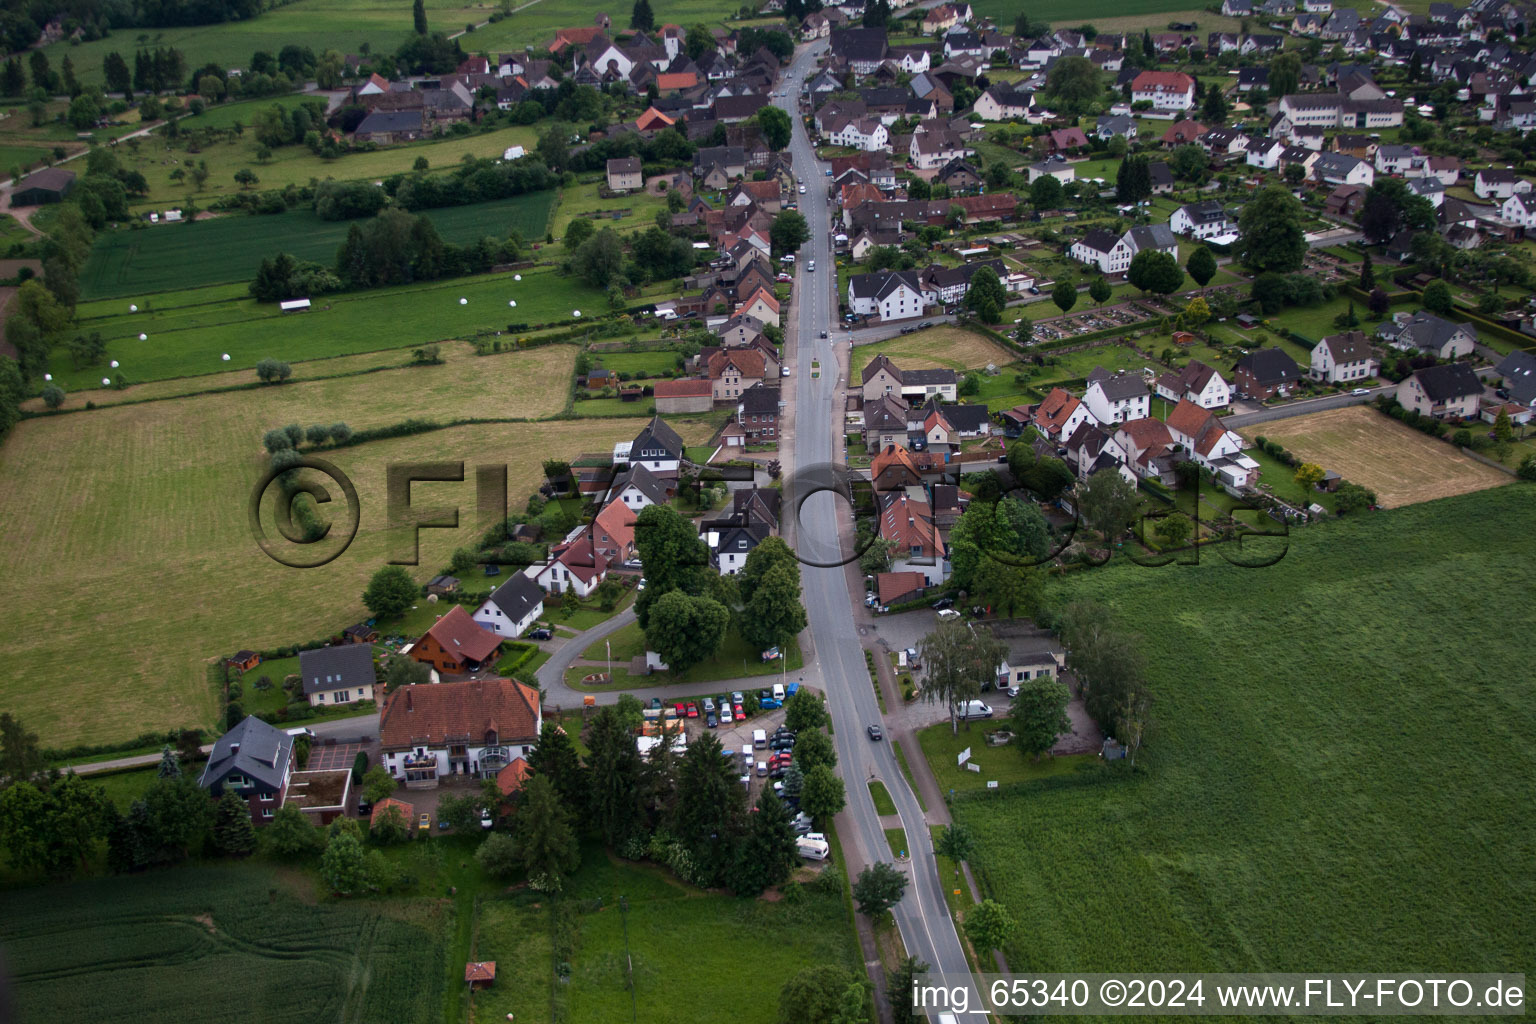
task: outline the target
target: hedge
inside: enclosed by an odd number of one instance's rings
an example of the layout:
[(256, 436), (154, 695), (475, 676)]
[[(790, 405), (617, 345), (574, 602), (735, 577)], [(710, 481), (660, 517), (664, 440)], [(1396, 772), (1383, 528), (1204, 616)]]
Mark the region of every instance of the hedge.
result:
[[(81, 744), (60, 748), (44, 748), (39, 752), (43, 758), (49, 760), (73, 760), (117, 753), (153, 746), (177, 746), (181, 730), (171, 730), (163, 733), (147, 732), (129, 740), (97, 745)], [(197, 732), (200, 738), (207, 738), (202, 729), (184, 730)]]
[(539, 649), (536, 645), (518, 642), (506, 642), (505, 647), (513, 651), (522, 651), (516, 658), (510, 661), (503, 659), (497, 666), (498, 673), (510, 676), (530, 661), (539, 653)]

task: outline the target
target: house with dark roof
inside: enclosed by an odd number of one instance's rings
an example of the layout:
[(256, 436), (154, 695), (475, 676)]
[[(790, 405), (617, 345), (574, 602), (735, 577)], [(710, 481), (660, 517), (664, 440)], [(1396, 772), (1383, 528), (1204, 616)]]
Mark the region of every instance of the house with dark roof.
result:
[(749, 555), (770, 533), (765, 524), (749, 523), (741, 526), (729, 526), (722, 529), (707, 529), (703, 537), (710, 552), (711, 563), (723, 575), (733, 575), (741, 572)]
[(392, 111), (377, 110), (367, 115), (354, 131), (354, 139), (358, 142), (371, 142), (382, 145), (411, 141), (421, 138), (423, 134), (423, 113), (420, 109)]
[(1469, 419), (1478, 416), (1483, 387), (1481, 381), (1469, 364), (1457, 362), (1438, 365), (1416, 370), (1398, 385), (1396, 396), (1398, 401), (1403, 407), (1437, 419)]
[(1315, 380), (1331, 383), (1356, 383), (1374, 376), (1379, 366), (1367, 336), (1362, 331), (1349, 331), (1323, 337), (1312, 349), (1309, 362), (1309, 375)]
[(527, 757), (537, 743), (542, 721), (538, 689), (515, 680), (495, 678), (465, 682), (401, 686), (386, 697), (379, 725), (381, 763), (409, 789), (435, 789), (444, 776), (492, 779), (513, 760)]
[(1127, 454), (1110, 433), (1091, 422), (1084, 421), (1062, 445), (1067, 450), (1063, 458), (1080, 481), (1084, 481), (1094, 474), (1106, 469), (1119, 473), (1127, 482), (1134, 483), (1136, 478), (1127, 465)]
[(454, 605), (448, 612), (439, 618), (410, 650), (410, 657), (442, 672), (455, 674), (478, 671), (499, 649), (502, 639), (479, 626), (462, 606)]
[(472, 617), (482, 628), (502, 637), (515, 638), (524, 634), (544, 613), (544, 592), (535, 582), (522, 572), (518, 572), (500, 586), (475, 610)]
[(1200, 361), (1192, 359), (1181, 371), (1166, 373), (1157, 378), (1154, 387), (1159, 396), (1169, 401), (1176, 402), (1187, 399), (1202, 408), (1211, 409), (1225, 408), (1230, 402), (1231, 388), (1216, 370)]
[(631, 465), (643, 462), (650, 470), (662, 473), (676, 473), (683, 457), (685, 447), (679, 435), (658, 415), (653, 418), (631, 443), (629, 454)]
[(1128, 237), (1117, 235), (1113, 232), (1102, 228), (1095, 228), (1088, 231), (1083, 238), (1073, 243), (1068, 250), (1068, 255), (1076, 261), (1097, 267), (1104, 275), (1123, 273), (1128, 268), (1133, 254)]
[(608, 159), (606, 166), (607, 187), (612, 191), (627, 191), (641, 189), (643, 185), (642, 160), (638, 157)]
[(1033, 679), (1057, 677), (1065, 666), (1065, 649), (1049, 630), (1039, 628), (1027, 620), (1004, 619), (991, 622), (988, 626), (994, 638), (1003, 643), (1006, 649), (1003, 660), (997, 668), (997, 688), (1006, 690)]
[(1444, 360), (1452, 360), (1473, 353), (1477, 338), (1475, 328), (1469, 323), (1454, 323), (1421, 309), (1408, 317), (1397, 315), (1378, 326), (1376, 336), (1399, 350), (1410, 352), (1417, 351)]
[(1097, 424), (1111, 424), (1148, 416), (1150, 409), (1150, 396), (1145, 379), (1138, 374), (1123, 372), (1112, 373), (1101, 367), (1096, 367), (1088, 376), (1088, 382), (1083, 401)]
[(914, 318), (922, 315), (925, 307), (921, 284), (915, 271), (887, 271), (853, 275), (849, 278), (847, 294), (850, 311), (861, 316), (877, 316), (884, 322)]
[(652, 505), (667, 504), (674, 495), (675, 478), (661, 478), (642, 463), (637, 463), (615, 478), (609, 498), (609, 503), (617, 502), (624, 505), (637, 514)]
[(49, 167), (37, 171), (23, 178), (16, 184), (11, 197), (11, 206), (38, 205), (61, 202), (73, 189), (76, 177), (74, 172), (63, 168)]
[(253, 823), (260, 826), (269, 823), (284, 800), (293, 770), (293, 737), (254, 716), (248, 716), (216, 741), (199, 780), (199, 785), (215, 799), (221, 798), (225, 792), (233, 792), (247, 803)]
[(858, 75), (870, 75), (885, 58), (888, 48), (887, 33), (885, 27), (875, 28), (835, 29), (830, 32), (830, 52), (832, 57), (845, 63)]
[(865, 366), (861, 373), (861, 388), (865, 402), (871, 402), (884, 395), (894, 395), (910, 401), (922, 402), (936, 396), (941, 400), (953, 401), (956, 397), (957, 377), (953, 369), (903, 370), (882, 353)]
[(1536, 354), (1516, 349), (1505, 357), (1496, 367), (1496, 371), (1502, 379), (1504, 387), (1509, 391), (1512, 400), (1528, 407), (1536, 406)]
[(304, 651), (298, 654), (303, 693), (313, 707), (321, 707), (374, 699), (376, 676), (371, 645), (361, 644), (345, 644), (336, 646)]
[(1240, 396), (1263, 401), (1276, 396), (1286, 396), (1302, 377), (1300, 368), (1289, 354), (1277, 347), (1255, 349), (1244, 356), (1234, 365), (1233, 384)]

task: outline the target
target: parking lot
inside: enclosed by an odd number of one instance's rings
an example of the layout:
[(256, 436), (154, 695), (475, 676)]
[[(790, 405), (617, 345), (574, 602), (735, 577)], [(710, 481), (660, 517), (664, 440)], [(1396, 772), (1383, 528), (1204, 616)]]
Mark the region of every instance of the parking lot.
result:
[[(707, 726), (703, 710), (703, 698), (695, 698), (700, 708), (700, 717), (686, 720), (686, 735), (689, 743), (706, 732), (714, 734), (724, 749), (736, 752), (739, 765), (741, 748), (753, 746), (753, 731), (763, 730), (770, 736), (784, 721), (784, 710), (780, 708), (761, 712), (742, 721), (712, 729)], [(755, 803), (762, 786), (771, 782), (767, 777), (758, 775), (755, 766), (758, 761), (766, 762), (772, 752), (764, 747), (753, 751), (753, 769), (749, 791), (749, 801)], [(664, 705), (670, 707), (671, 702), (664, 701)]]

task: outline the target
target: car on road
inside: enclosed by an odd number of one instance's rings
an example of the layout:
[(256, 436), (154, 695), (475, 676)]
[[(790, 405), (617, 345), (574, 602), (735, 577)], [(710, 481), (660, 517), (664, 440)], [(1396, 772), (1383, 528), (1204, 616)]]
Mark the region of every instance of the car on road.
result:
[(807, 190), (805, 185), (801, 184), (798, 188), (798, 194), (806, 194)]
[(431, 826), (431, 817), (429, 813), (423, 813), (419, 816), (418, 823), (418, 830), (422, 832), (430, 832)]
[(824, 170), (825, 176), (832, 176), (833, 172), (830, 167)]
[(825, 339), (828, 337), (828, 333), (825, 330), (820, 333), (820, 339)]
[(718, 727), (718, 720), (716, 716), (712, 711), (706, 715), (705, 722), (707, 728), (714, 729)]
[(917, 326), (921, 329), (924, 328), (928, 328), (933, 326), (933, 321), (923, 321)]
[(686, 716), (691, 719), (698, 718), (699, 716), (699, 710), (695, 702), (688, 702), (686, 705)]
[(905, 335), (910, 334), (915, 332), (917, 328), (910, 326), (901, 328), (900, 334)]
[(1362, 387), (1352, 389), (1351, 394), (1356, 396), (1369, 395), (1371, 390)]
[(807, 265), (807, 272), (815, 272), (815, 260), (810, 260)]
[(883, 739), (883, 731), (881, 726), (877, 724), (871, 724), (865, 729), (871, 741), (879, 741)]

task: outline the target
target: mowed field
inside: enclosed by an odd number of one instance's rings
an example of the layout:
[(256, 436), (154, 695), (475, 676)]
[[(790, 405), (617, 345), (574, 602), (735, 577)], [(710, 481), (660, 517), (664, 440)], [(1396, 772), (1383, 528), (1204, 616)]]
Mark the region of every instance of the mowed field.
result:
[(1463, 455), (1460, 451), (1364, 406), (1353, 406), (1258, 425), (1241, 432), (1250, 439), (1260, 434), (1283, 445), (1302, 460), (1314, 462), (1376, 492), (1380, 505), (1389, 508), (1509, 484), (1510, 476)]
[(103, 1024), (162, 1022), (241, 1024), (312, 1021), (387, 1021), (415, 1024), (442, 1021), (451, 907), (444, 899), (313, 902), (313, 881), (261, 863), (185, 868), (7, 891), (0, 943), (5, 953), (9, 992), (18, 1020), (93, 1021)]
[(1015, 361), (1017, 357), (989, 338), (958, 327), (940, 326), (874, 343), (855, 347), (852, 352), (853, 371), (855, 375), (878, 355), (884, 354), (902, 368), (921, 369), (944, 368), (959, 370), (983, 368), (990, 363), (1003, 366)]
[(1000, 26), (1012, 26), (1018, 15), (1027, 12), (1033, 21), (1043, 21), (1062, 26), (1074, 26), (1104, 18), (1121, 18), (1187, 10), (1190, 6), (1188, 0), (981, 0), (973, 6), (978, 15), (995, 19)]
[(1267, 569), (1237, 568), (1208, 551), (1198, 566), (1149, 569), (1123, 563), (1072, 575), (1050, 592), (1053, 604), (1089, 597), (1111, 606), (1124, 626), (1142, 634), (1155, 702), (1155, 724), (1134, 774), (1092, 762), (1083, 770), (955, 800), (953, 815), (976, 831), (982, 852), (973, 860), (985, 894), (1006, 902), (1019, 925), (1005, 952), (1015, 971), (1277, 971), (1526, 970), (1536, 955), (1536, 930), (1511, 909), (1536, 902), (1536, 822), (1529, 813), (1529, 795), (1536, 787), (1536, 706), (1530, 701), (1529, 582), (1536, 569), (1536, 490), (1517, 484), (1293, 531), (1285, 558)]
[[(103, 232), (98, 238), (80, 280), (85, 299), (143, 296), (156, 292), (232, 282), (249, 283), (262, 260), (282, 252), (331, 267), (353, 221), (325, 221), (306, 209), (263, 216), (235, 214), (200, 221)], [(489, 236), (504, 238), (512, 227), (534, 242), (544, 235), (556, 193), (550, 190), (487, 203), (425, 211), (445, 241), (464, 244)]]
[(577, 278), (560, 276), (550, 267), (520, 274), (500, 273), (321, 297), (308, 312), (282, 314), (275, 304), (256, 303), (237, 285), (155, 295), (132, 314), (125, 299), (86, 303), (77, 308), (77, 331), (100, 331), (107, 344), (106, 362), (93, 367), (76, 367), (64, 347), (55, 347), (49, 366), (56, 382), (67, 391), (100, 387), (101, 378), (121, 376), (126, 384), (252, 368), (265, 356), (291, 363), (389, 349), (398, 350), (432, 342), (473, 337), (477, 332), (505, 330), (510, 323), (542, 324), (570, 319), (574, 311), (608, 312), (607, 296)]
[[(541, 460), (609, 449), (638, 430), (634, 418), (464, 426), (341, 449), (324, 456), (355, 482), (362, 509), (357, 537), (345, 554), (320, 569), (289, 569), (263, 555), (251, 536), (245, 509), (265, 465), (260, 436), (274, 426), (346, 421), (356, 430), (418, 416), (442, 420), (465, 415), (531, 416), (556, 411), (563, 402), (573, 349), (554, 348), (270, 389), (145, 403), (20, 423), (0, 449), (0, 520), (8, 525), (0, 572), (26, 585), (7, 588), (0, 609), (15, 641), (0, 692), (0, 705), (21, 716), (49, 742), (104, 741), (179, 725), (211, 725), (216, 708), (205, 682), (205, 664), (242, 647), (264, 648), (323, 636), (363, 617), (360, 595), (368, 577), (398, 549), (385, 529), (385, 467), (402, 461), (465, 461), (467, 483), (416, 485), (415, 502), (462, 507), (459, 530), (422, 530), (420, 576), (424, 579), (444, 566), (453, 549), (478, 537), (473, 466), (507, 465), (511, 508), (518, 508), (542, 479)], [(712, 430), (706, 421), (677, 420), (674, 424), (688, 444), (700, 444)]]

